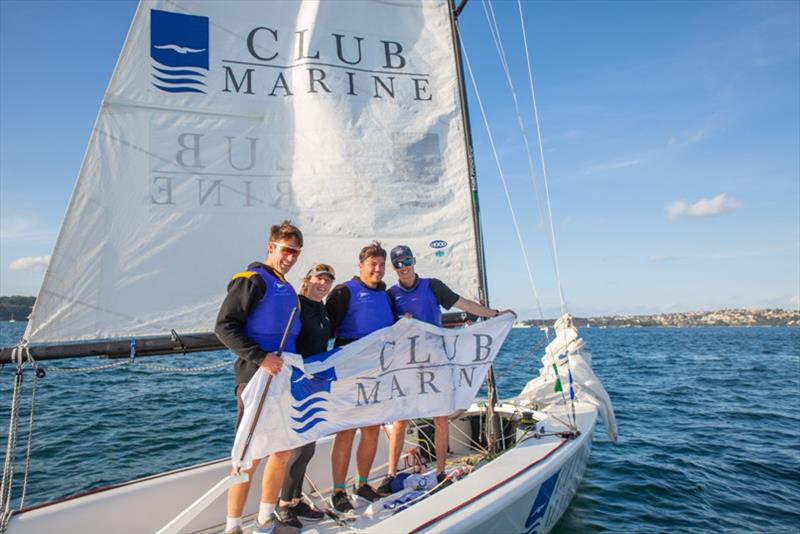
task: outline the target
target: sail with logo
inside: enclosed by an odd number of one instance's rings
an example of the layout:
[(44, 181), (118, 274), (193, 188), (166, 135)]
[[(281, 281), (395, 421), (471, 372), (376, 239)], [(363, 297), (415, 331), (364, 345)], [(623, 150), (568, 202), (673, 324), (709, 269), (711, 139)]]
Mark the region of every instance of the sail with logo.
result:
[[(264, 257), (268, 225), (289, 218), (305, 233), (305, 251), (288, 279), (296, 284), (312, 262), (323, 259), (342, 273), (354, 272), (359, 248), (373, 240), (410, 245), (425, 276), (441, 278), (461, 296), (488, 304), (474, 169), (456, 18), (462, 8), (447, 0), (212, 1), (156, 0), (140, 3), (99, 111), (45, 278), (21, 344), (0, 350), (0, 362), (17, 364), (14, 404), (21, 378), (35, 360), (95, 355), (120, 356), (211, 350), (222, 346), (211, 331), (230, 276), (252, 261)], [(616, 437), (613, 410), (569, 315), (562, 316), (545, 351), (540, 371), (518, 395), (497, 402), (489, 364), (499, 350), (476, 337), (496, 329), (504, 339), (513, 321), (508, 317), (447, 331), (405, 319), (379, 335), (414, 337), (413, 326), (431, 343), (461, 336), (475, 356), (462, 362), (442, 343), (443, 364), (464, 388), (452, 395), (448, 451), (448, 487), (406, 488), (376, 504), (356, 503), (356, 517), (344, 519), (331, 512), (330, 436), (320, 437), (303, 492), (311, 504), (330, 513), (315, 532), (547, 532), (556, 524), (574, 495), (587, 463), (597, 419), (601, 416), (612, 439)], [(224, 488), (218, 482), (230, 474), (230, 457), (19, 510), (10, 509), (14, 457), (7, 453), (1, 495), (0, 532), (211, 532), (221, 530), (225, 514)], [(399, 400), (393, 418), (435, 415), (424, 399), (433, 392), (430, 368), (414, 368), (407, 381), (378, 386), (366, 383), (388, 369), (388, 360), (373, 357), (371, 370), (342, 359), (343, 352), (305, 371), (297, 359), (293, 377), (277, 384), (275, 392), (287, 391), (300, 413), (292, 428), (336, 430), (348, 414), (344, 389), (375, 418), (384, 399)], [(412, 422), (400, 463), (410, 471), (431, 461), (432, 430), (421, 420)], [(373, 477), (386, 473), (388, 439), (380, 439)], [(489, 398), (472, 403), (483, 375), (488, 372)], [(424, 366), (434, 362), (412, 356), (413, 342), (397, 360)], [(258, 509), (258, 492), (253, 490), (245, 507), (245, 517)], [(299, 391), (307, 381), (324, 379), (310, 390)], [(9, 428), (14, 430), (19, 411), (12, 409)]]
[(324, 258), (340, 272), (352, 272), (360, 248), (373, 239), (410, 244), (430, 275), (447, 279), (455, 291), (469, 298), (479, 298), (477, 236), (473, 220), (472, 189), (447, 3), (374, 2), (351, 17), (342, 17), (340, 4), (328, 2), (156, 2), (141, 3), (98, 114), (70, 204), (25, 336), (30, 345), (124, 338), (124, 353), (132, 336), (154, 344), (152, 338), (180, 336), (184, 343), (196, 334), (210, 333), (229, 276), (254, 259), (263, 258), (268, 224), (289, 218), (305, 232), (309, 246), (294, 271), (303, 273), (315, 258)]

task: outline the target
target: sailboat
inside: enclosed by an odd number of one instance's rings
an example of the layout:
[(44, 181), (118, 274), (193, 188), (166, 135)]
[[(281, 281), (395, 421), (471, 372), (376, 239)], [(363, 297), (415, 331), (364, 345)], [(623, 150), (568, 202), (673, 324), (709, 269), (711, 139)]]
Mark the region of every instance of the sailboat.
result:
[[(425, 275), (445, 279), (458, 294), (488, 303), (479, 207), (456, 18), (462, 8), (447, 1), (377, 0), (370, 2), (225, 2), (158, 0), (140, 3), (106, 92), (45, 278), (20, 345), (2, 349), (0, 362), (15, 364), (22, 374), (36, 361), (84, 356), (141, 356), (222, 349), (211, 329), (229, 276), (263, 254), (264, 237), (269, 223), (289, 218), (302, 229), (308, 242), (294, 274), (322, 259), (347, 274), (358, 249), (373, 239), (410, 245)], [(312, 531), (417, 532), (545, 532), (553, 528), (573, 497), (586, 465), (598, 416), (613, 439), (617, 435), (610, 399), (591, 370), (591, 362), (569, 314), (557, 320), (539, 372), (518, 395), (499, 401), (490, 371), (488, 398), (451, 417), (450, 465), (461, 465), (458, 481), (436, 493), (427, 493), (397, 510), (361, 505), (357, 519), (347, 523), (331, 518), (314, 526)], [(220, 532), (226, 505), (215, 484), (230, 472), (230, 460), (221, 459), (18, 510), (10, 509), (10, 454), (3, 480), (2, 527), (9, 532)], [(323, 438), (308, 469), (307, 494), (322, 510), (332, 488), (328, 461), (332, 438)], [(410, 449), (424, 449), (427, 434), (420, 428), (407, 438)], [(244, 512), (252, 516), (257, 509), (258, 492), (252, 492)], [(388, 442), (379, 444), (377, 465), (387, 457)], [(385, 463), (372, 471), (375, 478), (384, 475)], [(17, 430), (11, 421), (8, 442)]]

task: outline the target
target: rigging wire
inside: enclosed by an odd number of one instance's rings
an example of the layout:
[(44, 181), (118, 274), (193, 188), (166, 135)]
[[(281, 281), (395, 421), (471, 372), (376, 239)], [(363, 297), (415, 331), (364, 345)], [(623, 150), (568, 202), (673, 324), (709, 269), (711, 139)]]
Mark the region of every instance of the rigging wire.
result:
[(0, 532), (5, 532), (12, 513), (11, 507), (14, 469), (14, 460), (16, 449), (16, 441), (17, 433), (25, 363), (22, 359), (21, 347), (15, 347), (13, 357), (17, 365), (15, 375), (9, 417), (9, 424), (7, 438), (7, 447), (0, 489)]
[[(536, 103), (531, 63), (521, 4), (518, 0), (518, 5), (528, 72), (537, 136), (546, 202), (550, 237), (549, 241), (554, 270), (559, 293), (562, 316), (567, 313), (567, 308), (560, 275), (549, 191), (538, 110)], [(490, 0), (484, 0), (483, 5), (487, 20), (513, 99), (517, 115), (518, 122), (527, 151), (532, 183), (538, 203), (538, 191), (536, 187), (534, 169), (528, 140), (519, 108), (518, 101), (511, 77), (497, 21)], [(577, 422), (575, 417), (574, 396), (572, 389), (572, 377), (570, 371), (570, 404), (572, 408), (572, 427), (577, 428)], [(564, 406), (568, 405), (565, 392), (561, 389)], [(477, 94), (474, 77), (470, 68), (470, 74)], [(568, 373), (570, 364), (569, 357), (567, 353)], [(548, 330), (545, 330), (545, 336), (549, 340)], [(511, 205), (510, 197), (507, 197), (510, 209)], [(480, 104), (482, 114), (484, 109)], [(479, 105), (481, 100), (478, 94)], [(567, 416), (569, 420), (569, 410)]]
[(25, 458), (23, 474), (24, 473), (19, 505), (19, 509), (23, 509), (27, 492), (30, 469), (31, 457), (33, 440), (34, 418), (36, 402), (37, 382), (40, 375), (35, 362), (28, 352), (28, 357), (34, 370), (30, 396), (29, 419), (28, 434)]
[(553, 221), (547, 174), (543, 149), (543, 144), (535, 94), (531, 62), (528, 47), (527, 36), (522, 7), (521, 0), (517, 0), (518, 6), (528, 73), (534, 118), (536, 128), (543, 179), (547, 209), (550, 233), (550, 243), (554, 269), (559, 292), (562, 316), (568, 312), (563, 290), (560, 273), (557, 252)]
[[(535, 181), (535, 170), (529, 141), (520, 109), (518, 97), (511, 77), (505, 52), (500, 33), (491, 3), (484, 0), (482, 4), (493, 40), (498, 54), (503, 71), (511, 93), (517, 117), (518, 126), (524, 142), (531, 179), (537, 204), (537, 209), (540, 216), (540, 222), (543, 222), (541, 218), (542, 210), (541, 203)], [(534, 286), (534, 293), (536, 297), (536, 303), (540, 318), (544, 323), (544, 316), (536, 289)], [(549, 335), (545, 332), (546, 337), (549, 339)]]
[(460, 40), (462, 52), (470, 79), (477, 98), (478, 103), (494, 157), (511, 215), (516, 234), (523, 256), (525, 265), (530, 283), (538, 306), (539, 304), (539, 297), (532, 271), (515, 212), (511, 200), (510, 194), (503, 169), (502, 168), (483, 104), (478, 89), (463, 40)]

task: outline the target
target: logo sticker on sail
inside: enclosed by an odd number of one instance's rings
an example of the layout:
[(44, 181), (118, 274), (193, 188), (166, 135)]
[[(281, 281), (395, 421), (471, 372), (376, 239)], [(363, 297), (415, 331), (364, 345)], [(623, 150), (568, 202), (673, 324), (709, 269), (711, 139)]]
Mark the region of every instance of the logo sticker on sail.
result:
[(170, 93), (205, 93), (206, 79), (209, 72), (209, 21), (208, 17), (175, 13), (152, 9), (150, 20), (151, 36), (152, 84), (159, 90)]
[(429, 245), (430, 247), (436, 250), (435, 256), (439, 257), (443, 257), (445, 254), (444, 250), (448, 245), (446, 241), (442, 240), (432, 240)]

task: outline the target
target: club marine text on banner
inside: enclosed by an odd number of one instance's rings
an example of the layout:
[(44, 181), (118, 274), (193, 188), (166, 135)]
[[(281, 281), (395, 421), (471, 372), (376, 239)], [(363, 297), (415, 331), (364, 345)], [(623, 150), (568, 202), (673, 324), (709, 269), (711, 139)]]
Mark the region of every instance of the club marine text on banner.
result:
[(445, 415), (467, 408), (476, 396), (488, 370), (498, 353), (516, 318), (511, 314), (504, 315), (461, 329), (444, 329), (412, 319), (404, 319), (344, 347), (308, 358), (303, 362), (300, 356), (284, 353), (286, 364), (272, 381), (250, 444), (243, 459), (238, 462), (269, 375), (264, 372), (256, 373), (243, 393), (245, 411), (232, 449), (233, 467), (247, 469), (256, 460), (276, 451), (292, 449), (338, 431), (407, 419)]

